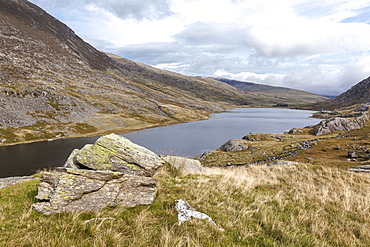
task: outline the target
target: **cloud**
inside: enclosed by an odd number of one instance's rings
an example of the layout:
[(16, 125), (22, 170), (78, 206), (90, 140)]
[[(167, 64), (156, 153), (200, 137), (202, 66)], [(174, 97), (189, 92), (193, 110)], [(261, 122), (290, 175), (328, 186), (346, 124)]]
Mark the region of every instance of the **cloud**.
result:
[(88, 0), (90, 1), (85, 0), (90, 4), (97, 7), (105, 10), (114, 14), (118, 17), (122, 19), (135, 19), (139, 20), (148, 19), (152, 20), (155, 19), (161, 19), (168, 16), (173, 14), (170, 10), (170, 6), (168, 0), (157, 0), (153, 1), (141, 0)]
[(76, 9), (82, 12), (89, 8), (97, 8), (108, 12), (113, 14), (119, 18), (124, 19), (131, 19), (142, 20), (147, 19), (151, 20), (160, 19), (173, 14), (170, 9), (169, 0), (156, 0), (154, 1), (140, 0), (74, 0), (33, 0), (32, 2), (45, 7), (49, 9), (58, 9), (64, 11), (71, 9)]
[(235, 0), (161, 0), (155, 1), (111, 0), (30, 0), (38, 4), (69, 25), (86, 40), (99, 49), (110, 52), (163, 69), (194, 76), (219, 76), (295, 88), (323, 94), (339, 94), (370, 74), (370, 51), (368, 47), (370, 43), (370, 22), (367, 14), (370, 7), (370, 3), (365, 0), (280, 0), (249, 1)]

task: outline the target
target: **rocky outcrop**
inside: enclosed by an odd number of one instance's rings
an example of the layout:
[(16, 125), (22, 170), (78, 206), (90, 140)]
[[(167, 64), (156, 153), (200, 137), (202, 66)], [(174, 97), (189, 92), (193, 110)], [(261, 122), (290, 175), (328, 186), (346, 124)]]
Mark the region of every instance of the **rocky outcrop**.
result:
[(203, 172), (203, 168), (199, 160), (196, 160), (182, 157), (176, 156), (167, 156), (163, 157), (164, 160), (182, 173), (185, 174), (200, 174)]
[(232, 152), (246, 150), (248, 149), (248, 146), (243, 143), (243, 140), (238, 140), (234, 139), (236, 140), (230, 140), (228, 141), (219, 148), (219, 150), (226, 152), (227, 152), (234, 151)]
[(336, 118), (329, 118), (331, 119), (321, 121), (318, 125), (315, 126), (313, 130), (313, 134), (317, 136), (328, 134), (333, 132), (334, 131), (348, 131), (357, 129), (361, 129), (364, 125), (364, 117), (360, 117), (353, 119), (338, 117)]
[(65, 212), (98, 211), (107, 206), (120, 205), (126, 207), (132, 207), (138, 205), (147, 205), (153, 203), (157, 192), (156, 179), (151, 177), (157, 169), (165, 163), (159, 156), (147, 149), (131, 142), (127, 138), (112, 134), (100, 138), (93, 144), (87, 145), (80, 150), (76, 149), (71, 154), (63, 168), (60, 168), (53, 172), (43, 172), (41, 178), (36, 199), (41, 201), (32, 205), (35, 210), (46, 215)]

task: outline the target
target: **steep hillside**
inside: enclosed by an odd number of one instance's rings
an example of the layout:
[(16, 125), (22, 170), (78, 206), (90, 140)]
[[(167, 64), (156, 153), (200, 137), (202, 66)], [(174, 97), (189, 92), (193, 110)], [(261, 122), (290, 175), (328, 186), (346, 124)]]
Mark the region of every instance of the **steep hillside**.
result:
[(141, 128), (206, 118), (212, 112), (239, 105), (251, 104), (249, 97), (233, 87), (215, 81), (189, 77), (155, 69), (151, 67), (113, 56), (118, 62), (86, 43), (69, 28), (30, 2), (23, 0), (0, 0), (0, 103), (0, 143), (6, 143), (82, 135), (105, 131), (126, 131)]
[(306, 109), (325, 110), (332, 110), (350, 106), (358, 104), (366, 104), (370, 103), (370, 76), (355, 85), (345, 92), (333, 99), (321, 102), (314, 104), (310, 104), (305, 107)]
[(319, 101), (323, 101), (328, 99), (327, 97), (321, 96), (311, 93), (299, 90), (282, 87), (271, 86), (267, 85), (254, 83), (228, 79), (224, 78), (212, 78), (222, 82), (226, 83), (247, 93), (255, 96), (259, 96), (261, 101), (272, 104), (277, 105), (287, 105), (291, 106), (293, 105), (300, 104), (315, 103)]

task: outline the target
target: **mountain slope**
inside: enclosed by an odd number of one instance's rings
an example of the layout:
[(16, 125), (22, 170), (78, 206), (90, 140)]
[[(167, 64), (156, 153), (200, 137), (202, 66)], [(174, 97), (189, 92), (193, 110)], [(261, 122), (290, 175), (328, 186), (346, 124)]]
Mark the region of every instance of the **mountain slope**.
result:
[(251, 103), (248, 96), (230, 86), (215, 81), (189, 77), (155, 69), (141, 64), (99, 52), (76, 35), (73, 31), (38, 7), (26, 0), (0, 0), (0, 104), (0, 143), (6, 143), (59, 137), (80, 135), (98, 131), (127, 130), (200, 119), (204, 119), (212, 112), (235, 106)]
[(321, 96), (311, 93), (299, 90), (292, 89), (283, 87), (279, 87), (266, 85), (254, 83), (228, 79), (224, 78), (212, 78), (221, 81), (252, 95), (257, 95), (264, 101), (279, 105), (291, 105), (312, 103), (328, 99), (327, 97)]
[(355, 85), (345, 92), (333, 99), (332, 99), (314, 104), (310, 104), (305, 107), (306, 108), (320, 110), (332, 110), (350, 106), (358, 104), (370, 104), (370, 76)]

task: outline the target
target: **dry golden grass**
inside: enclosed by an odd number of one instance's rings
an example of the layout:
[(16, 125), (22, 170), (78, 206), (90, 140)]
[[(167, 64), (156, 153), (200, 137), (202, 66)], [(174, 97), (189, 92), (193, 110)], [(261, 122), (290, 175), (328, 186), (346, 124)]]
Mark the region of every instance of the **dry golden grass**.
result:
[[(368, 194), (370, 187), (370, 174), (351, 173), (334, 167), (323, 167), (305, 164), (294, 166), (273, 167), (257, 166), (231, 168), (206, 168), (204, 175), (180, 175), (165, 167), (156, 175), (159, 180), (159, 194), (154, 204), (127, 209), (119, 207), (108, 208), (99, 213), (62, 214), (49, 216), (40, 215), (30, 209), (36, 190), (37, 181), (33, 181), (0, 190), (0, 230), (0, 242), (8, 246), (370, 246), (370, 200)], [(198, 210), (207, 214), (226, 231), (220, 231), (206, 221), (192, 219), (178, 227), (176, 213), (173, 204), (176, 199), (185, 199)], [(95, 220), (83, 223), (91, 218), (110, 218), (105, 220)]]

